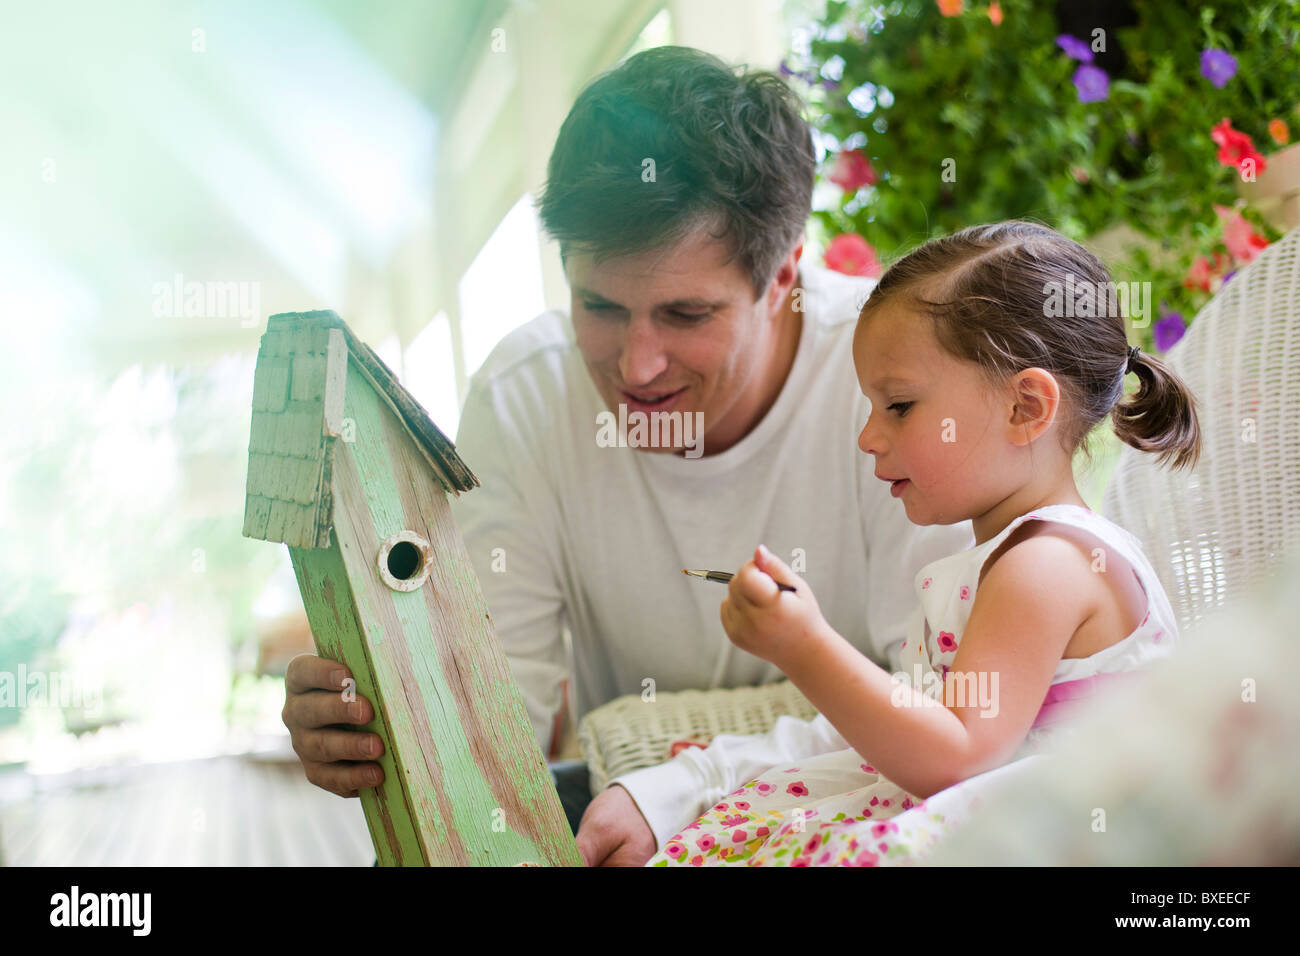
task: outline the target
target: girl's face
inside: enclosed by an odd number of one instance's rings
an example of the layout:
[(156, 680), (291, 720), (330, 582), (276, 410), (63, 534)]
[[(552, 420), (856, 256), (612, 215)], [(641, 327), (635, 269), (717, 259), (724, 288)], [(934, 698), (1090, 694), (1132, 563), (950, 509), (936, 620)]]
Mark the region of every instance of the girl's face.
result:
[(1017, 473), (1021, 468), (1020, 449), (1008, 441), (1014, 403), (991, 387), (976, 364), (953, 357), (938, 344), (927, 316), (894, 303), (885, 303), (858, 325), (854, 339), (854, 361), (861, 389), (871, 402), (871, 414), (858, 439), (859, 448), (875, 457), (875, 477), (891, 482), (891, 492), (902, 500), (909, 519), (918, 525), (949, 524), (983, 515), (1018, 488)]

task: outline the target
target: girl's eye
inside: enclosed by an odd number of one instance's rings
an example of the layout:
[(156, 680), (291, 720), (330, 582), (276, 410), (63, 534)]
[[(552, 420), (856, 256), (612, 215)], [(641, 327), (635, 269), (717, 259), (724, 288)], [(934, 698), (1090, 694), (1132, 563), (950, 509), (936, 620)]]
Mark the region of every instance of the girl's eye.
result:
[(900, 417), (903, 417), (914, 403), (909, 401), (910, 402), (896, 402), (887, 406), (887, 410), (897, 410)]

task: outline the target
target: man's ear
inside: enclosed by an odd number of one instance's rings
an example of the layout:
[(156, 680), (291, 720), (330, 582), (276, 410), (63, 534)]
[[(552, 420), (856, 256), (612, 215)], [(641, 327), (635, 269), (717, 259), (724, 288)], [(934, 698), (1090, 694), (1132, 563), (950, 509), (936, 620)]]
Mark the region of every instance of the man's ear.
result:
[(1010, 384), (1011, 413), (1008, 422), (1008, 438), (1014, 445), (1027, 445), (1042, 435), (1054, 422), (1060, 406), (1061, 395), (1059, 384), (1052, 374), (1041, 368), (1034, 367), (1022, 371), (1015, 376)]
[(797, 266), (802, 254), (804, 242), (802, 234), (798, 241), (778, 267), (768, 291), (769, 299), (769, 309), (774, 313), (780, 307), (798, 279), (798, 271)]

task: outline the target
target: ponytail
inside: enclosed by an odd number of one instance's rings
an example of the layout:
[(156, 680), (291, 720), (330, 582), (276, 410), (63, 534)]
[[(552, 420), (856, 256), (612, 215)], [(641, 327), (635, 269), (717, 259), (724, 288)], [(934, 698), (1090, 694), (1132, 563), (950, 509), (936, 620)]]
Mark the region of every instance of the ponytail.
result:
[(1120, 440), (1141, 451), (1158, 453), (1161, 465), (1171, 461), (1174, 468), (1189, 468), (1195, 465), (1200, 455), (1202, 441), (1194, 397), (1184, 382), (1163, 362), (1136, 349), (1131, 349), (1127, 370), (1137, 374), (1140, 387), (1129, 400), (1117, 403), (1111, 413), (1116, 433)]

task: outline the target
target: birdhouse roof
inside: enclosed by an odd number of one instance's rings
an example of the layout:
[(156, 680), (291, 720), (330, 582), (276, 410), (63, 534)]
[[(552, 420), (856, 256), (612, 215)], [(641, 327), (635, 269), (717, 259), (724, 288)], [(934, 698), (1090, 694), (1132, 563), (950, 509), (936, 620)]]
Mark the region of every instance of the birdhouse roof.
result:
[(272, 315), (261, 341), (255, 373), (244, 530), (244, 536), (281, 542), (298, 547), (328, 547), (333, 514), (331, 479), (335, 443), (344, 436), (343, 405), (349, 362), (393, 411), (445, 490), (456, 495), (480, 484), (455, 451), (454, 444), (435, 426), (424, 410), (370, 347), (358, 339), (334, 311), (314, 311)]

